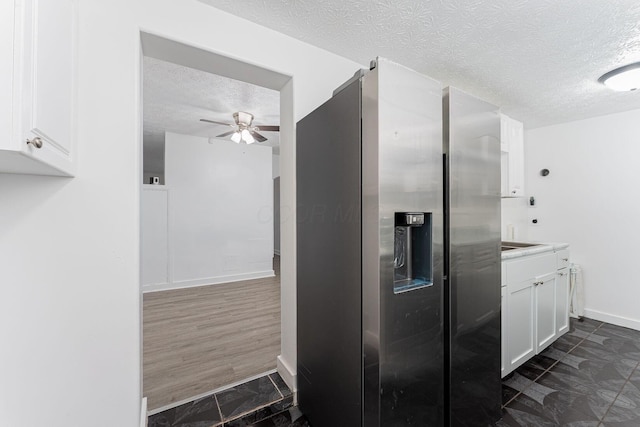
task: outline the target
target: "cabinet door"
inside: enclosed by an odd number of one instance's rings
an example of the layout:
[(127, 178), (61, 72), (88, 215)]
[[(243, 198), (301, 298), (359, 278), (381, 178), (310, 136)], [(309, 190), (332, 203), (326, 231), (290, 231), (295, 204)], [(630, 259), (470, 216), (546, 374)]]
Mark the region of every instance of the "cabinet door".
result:
[(507, 124), (506, 116), (501, 115), (501, 183), (501, 197), (509, 197), (509, 146)]
[(540, 352), (554, 341), (557, 337), (556, 318), (556, 285), (555, 274), (550, 274), (534, 280), (536, 309), (536, 353)]
[(536, 350), (534, 333), (535, 325), (535, 297), (533, 281), (529, 280), (528, 281), (507, 285), (507, 314), (508, 318), (506, 343), (508, 351), (506, 365), (506, 370), (513, 370), (519, 366), (534, 355)]
[(507, 369), (508, 364), (507, 333), (507, 309), (506, 300), (507, 290), (506, 286), (502, 286), (501, 289), (501, 377), (503, 377), (512, 371)]
[(508, 152), (501, 152), (501, 197), (509, 197), (509, 182), (508, 177), (509, 165), (509, 161)]
[(570, 265), (570, 257), (569, 250), (567, 249), (562, 249), (556, 252), (557, 262), (556, 260), (557, 270), (562, 270), (560, 269), (568, 268)]
[(557, 271), (556, 284), (556, 316), (557, 338), (569, 330), (569, 268), (565, 268)]
[(9, 149), (12, 145), (12, 133), (13, 85), (14, 43), (14, 0), (0, 0), (0, 103), (0, 149)]
[(504, 197), (524, 197), (524, 143), (523, 138), (524, 136), (522, 123), (507, 116), (501, 115), (501, 171), (502, 175), (501, 188), (501, 195)]
[(523, 123), (510, 119), (509, 156), (509, 197), (524, 197), (524, 142)]
[[(21, 150), (27, 155), (49, 165), (67, 175), (73, 175), (73, 121), (75, 94), (75, 17), (76, 9), (74, 0), (61, 0), (53, 2), (48, 0), (25, 0), (22, 20), (23, 26), (21, 33), (22, 61), (22, 94), (20, 101)], [(42, 148), (25, 142), (37, 137), (42, 141)]]

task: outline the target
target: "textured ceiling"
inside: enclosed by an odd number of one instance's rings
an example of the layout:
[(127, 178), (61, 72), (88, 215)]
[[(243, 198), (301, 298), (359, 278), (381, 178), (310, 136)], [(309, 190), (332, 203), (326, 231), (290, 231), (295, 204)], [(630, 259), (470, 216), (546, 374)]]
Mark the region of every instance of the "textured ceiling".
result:
[(377, 56), (383, 56), (424, 73), (448, 85), (453, 85), (501, 106), (506, 114), (523, 121), (530, 128), (640, 108), (640, 92), (615, 93), (596, 82), (598, 77), (616, 67), (640, 60), (640, 2), (636, 0), (490, 0), (322, 0), (200, 0), (205, 3), (366, 65)]
[[(232, 114), (237, 111), (246, 111), (254, 115), (254, 125), (279, 125), (279, 92), (239, 81), (144, 56), (143, 67), (143, 114), (145, 170), (156, 171), (164, 170), (163, 164), (164, 136), (165, 131), (212, 138), (231, 129), (227, 126), (200, 122), (200, 118), (223, 122), (234, 123)], [(274, 152), (278, 154), (279, 142), (279, 132), (261, 132), (268, 140), (260, 144), (274, 147)], [(225, 140), (211, 140), (224, 143)]]

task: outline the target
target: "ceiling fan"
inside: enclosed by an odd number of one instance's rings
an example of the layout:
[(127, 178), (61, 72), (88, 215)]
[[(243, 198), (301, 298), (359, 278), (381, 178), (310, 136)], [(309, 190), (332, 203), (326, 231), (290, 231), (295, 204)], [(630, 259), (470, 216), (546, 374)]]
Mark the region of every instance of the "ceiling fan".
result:
[(224, 125), (232, 127), (234, 130), (217, 135), (216, 138), (223, 138), (231, 135), (231, 141), (238, 143), (243, 142), (247, 144), (251, 144), (255, 142), (263, 142), (268, 139), (257, 131), (279, 131), (279, 126), (275, 125), (270, 125), (252, 126), (252, 122), (254, 118), (252, 114), (240, 111), (233, 113), (235, 124), (205, 119), (200, 119), (200, 121), (210, 123)]

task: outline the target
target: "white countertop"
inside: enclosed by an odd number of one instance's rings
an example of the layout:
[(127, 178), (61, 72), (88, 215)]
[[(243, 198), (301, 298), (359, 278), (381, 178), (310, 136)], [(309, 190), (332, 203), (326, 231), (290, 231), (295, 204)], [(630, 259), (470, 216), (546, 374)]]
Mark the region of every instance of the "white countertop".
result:
[(564, 249), (569, 247), (569, 243), (551, 242), (540, 243), (532, 242), (522, 242), (527, 243), (536, 244), (536, 246), (514, 249), (502, 251), (501, 255), (501, 259), (504, 260), (512, 259), (535, 254)]

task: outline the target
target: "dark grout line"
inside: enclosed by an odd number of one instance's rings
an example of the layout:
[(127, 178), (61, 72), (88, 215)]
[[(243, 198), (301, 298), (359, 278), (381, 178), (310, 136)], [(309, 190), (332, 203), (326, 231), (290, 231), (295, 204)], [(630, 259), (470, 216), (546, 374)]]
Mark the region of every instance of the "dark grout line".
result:
[(281, 397), (281, 399), (284, 399), (284, 395), (275, 382), (271, 376), (271, 374), (268, 375), (268, 376), (275, 388), (277, 390)]
[[(558, 360), (557, 360), (548, 368), (544, 372), (537, 376), (535, 380), (534, 380), (526, 387), (522, 391), (518, 391), (518, 393), (503, 405), (502, 404), (501, 409), (505, 409), (509, 404), (517, 398), (534, 383), (535, 383), (543, 376), (564, 359), (564, 357)], [(581, 339), (578, 343), (565, 353), (568, 354), (570, 353), (583, 343), (590, 335), (599, 330), (602, 325), (604, 325), (604, 322), (601, 322), (598, 326), (585, 337)], [(548, 348), (553, 345), (553, 343), (548, 347)]]
[[(284, 395), (271, 376), (271, 373), (255, 379), (260, 379), (266, 377), (268, 377), (278, 396), (273, 400), (267, 403), (251, 409), (245, 412), (235, 415), (226, 418), (222, 413), (221, 407), (217, 395), (223, 392), (230, 390), (232, 388), (227, 388), (205, 396), (206, 398), (213, 397), (216, 406), (220, 421), (210, 425), (213, 427), (228, 427), (230, 423), (276, 404), (285, 400)], [(281, 414), (288, 411), (290, 407), (286, 407), (279, 410), (273, 409), (274, 412), (268, 415), (268, 418)], [(182, 403), (194, 403), (195, 399), (191, 401)], [(152, 416), (157, 414), (147, 415), (147, 419)], [(175, 408), (169, 408), (166, 410), (174, 409)], [(238, 385), (246, 384), (246, 382)]]
[(501, 407), (501, 410), (507, 409), (505, 408), (516, 398), (522, 393), (520, 392), (518, 392), (518, 393), (505, 404), (504, 403)]
[(636, 371), (640, 365), (640, 362), (638, 362), (633, 370), (622, 386), (616, 397), (612, 402), (605, 413), (600, 421), (600, 425), (603, 425), (604, 420), (617, 400), (620, 395), (626, 386), (629, 382), (631, 378)]
[[(507, 404), (502, 405), (502, 409), (506, 408), (509, 404), (517, 398), (534, 383), (535, 383), (543, 376), (547, 373), (558, 364), (564, 357), (559, 360), (555, 360), (550, 367), (545, 370), (533, 380), (532, 380), (530, 384), (521, 391), (520, 391), (506, 403)], [(572, 351), (584, 341), (586, 337), (568, 351), (565, 353), (568, 354)]]
[[(614, 399), (607, 409), (605, 413), (599, 421), (598, 427), (604, 426), (604, 420), (608, 414), (622, 392), (627, 384), (628, 384), (631, 378), (636, 371), (640, 366), (640, 361), (638, 363), (624, 383)], [(580, 342), (580, 344), (589, 336), (599, 330), (606, 322), (601, 322), (596, 329), (592, 332)], [(574, 347), (571, 351), (573, 351)]]
[[(223, 423), (225, 423), (215, 427), (223, 427), (228, 423), (240, 419), (249, 415), (253, 413), (256, 413), (260, 410), (268, 407), (284, 400), (284, 396), (271, 377), (271, 373), (265, 376), (267, 376), (278, 393), (281, 397), (273, 401), (268, 403), (257, 407), (243, 413), (234, 416), (227, 419), (223, 419), (220, 407), (218, 403), (218, 407)], [(284, 410), (279, 412), (271, 415), (275, 415), (284, 412)], [(216, 396), (216, 404), (218, 402)]]
[(214, 398), (216, 403), (217, 409), (218, 407), (218, 412), (220, 416), (221, 423), (218, 425), (221, 427), (225, 426), (224, 425), (224, 419), (222, 415), (221, 408), (219, 404), (219, 402), (217, 398), (217, 394), (214, 393)]

